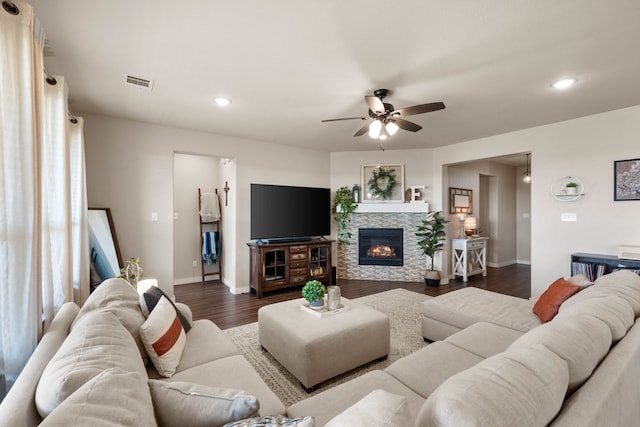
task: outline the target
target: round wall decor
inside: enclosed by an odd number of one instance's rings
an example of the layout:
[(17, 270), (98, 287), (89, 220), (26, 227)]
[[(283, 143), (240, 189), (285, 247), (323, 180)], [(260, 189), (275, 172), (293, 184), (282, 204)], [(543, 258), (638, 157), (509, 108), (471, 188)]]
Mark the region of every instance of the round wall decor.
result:
[(584, 195), (584, 186), (582, 181), (577, 176), (564, 176), (557, 179), (552, 183), (550, 191), (552, 196), (557, 200), (562, 202), (573, 201)]

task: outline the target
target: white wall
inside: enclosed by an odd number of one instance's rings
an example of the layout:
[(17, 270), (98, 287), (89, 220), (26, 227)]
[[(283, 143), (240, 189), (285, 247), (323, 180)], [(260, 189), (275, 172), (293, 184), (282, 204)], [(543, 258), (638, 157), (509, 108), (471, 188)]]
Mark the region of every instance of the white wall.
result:
[[(235, 204), (235, 229), (224, 234), (225, 242), (236, 249), (225, 261), (224, 283), (234, 292), (249, 292), (249, 250), (245, 245), (249, 241), (250, 215), (250, 186), (251, 182), (328, 187), (330, 170), (328, 153), (217, 135), (107, 117), (85, 114), (85, 141), (89, 205), (111, 208), (123, 257), (139, 256), (146, 274), (158, 278), (160, 286), (173, 295), (173, 160), (175, 152), (209, 155), (235, 159), (237, 181), (230, 192), (229, 202)], [(158, 222), (151, 221), (151, 212), (158, 212)]]
[[(111, 207), (124, 258), (140, 255), (146, 272), (160, 278), (163, 288), (170, 288), (172, 276), (172, 168), (174, 151), (188, 152), (235, 158), (238, 180), (234, 203), (237, 210), (235, 276), (228, 285), (235, 291), (247, 289), (249, 258), (245, 244), (249, 239), (249, 184), (253, 182), (338, 187), (360, 183), (360, 165), (380, 163), (400, 163), (405, 165), (405, 185), (427, 185), (426, 197), (432, 210), (442, 210), (449, 198), (442, 188), (448, 188), (447, 165), (529, 151), (535, 161), (531, 182), (532, 296), (539, 296), (557, 277), (570, 275), (570, 253), (577, 252), (616, 254), (618, 244), (640, 244), (640, 226), (637, 221), (640, 201), (613, 202), (613, 161), (638, 158), (638, 136), (640, 132), (640, 106), (629, 108), (434, 149), (335, 153), (325, 153), (97, 116), (85, 115), (85, 136), (89, 201), (93, 206)], [(560, 202), (551, 197), (549, 190), (554, 178), (573, 174), (583, 180), (586, 195), (574, 202)], [(569, 223), (560, 221), (561, 212), (577, 213), (577, 222)], [(151, 211), (160, 212), (160, 222), (150, 222)]]
[[(532, 170), (531, 196), (532, 272), (532, 296), (537, 298), (557, 277), (570, 275), (570, 254), (574, 252), (588, 252), (604, 254), (616, 254), (618, 244), (640, 244), (640, 226), (636, 220), (640, 209), (640, 202), (613, 202), (613, 161), (638, 158), (638, 136), (640, 132), (640, 106), (628, 108), (582, 118), (438, 148), (434, 150), (434, 157), (432, 185), (438, 193), (435, 197), (439, 209), (447, 197), (442, 191), (444, 179), (441, 171), (444, 165), (457, 162), (531, 151), (536, 166)], [(585, 196), (574, 202), (560, 202), (550, 196), (550, 187), (555, 178), (571, 175), (581, 178), (585, 187)], [(564, 212), (577, 214), (577, 222), (560, 222), (560, 216)]]

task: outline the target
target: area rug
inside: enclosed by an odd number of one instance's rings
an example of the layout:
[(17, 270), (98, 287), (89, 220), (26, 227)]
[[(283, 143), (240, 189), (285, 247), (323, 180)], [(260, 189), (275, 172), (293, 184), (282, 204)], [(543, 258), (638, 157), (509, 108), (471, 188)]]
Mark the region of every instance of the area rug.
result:
[(258, 342), (258, 324), (254, 323), (224, 330), (270, 388), (280, 399), (285, 406), (289, 406), (308, 397), (350, 380), (372, 370), (383, 369), (395, 361), (425, 346), (421, 330), (421, 321), (420, 304), (429, 297), (425, 295), (403, 289), (395, 289), (355, 299), (353, 301), (367, 305), (386, 314), (390, 318), (391, 336), (390, 353), (386, 360), (372, 362), (324, 382), (313, 392), (307, 393), (297, 379), (266, 351), (262, 350)]

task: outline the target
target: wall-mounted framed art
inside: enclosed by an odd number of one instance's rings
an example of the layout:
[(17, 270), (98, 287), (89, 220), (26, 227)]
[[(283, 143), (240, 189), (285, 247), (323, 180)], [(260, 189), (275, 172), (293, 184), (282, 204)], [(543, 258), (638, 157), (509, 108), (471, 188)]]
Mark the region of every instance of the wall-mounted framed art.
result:
[(397, 202), (404, 202), (404, 165), (398, 164), (392, 164), (388, 165), (366, 165), (361, 167), (362, 191), (362, 203), (368, 203)]
[(614, 201), (623, 201), (640, 200), (640, 159), (632, 159), (626, 160), (614, 161)]
[(450, 214), (471, 214), (473, 202), (472, 201), (472, 189), (464, 189), (460, 188), (450, 187), (449, 189), (450, 205)]

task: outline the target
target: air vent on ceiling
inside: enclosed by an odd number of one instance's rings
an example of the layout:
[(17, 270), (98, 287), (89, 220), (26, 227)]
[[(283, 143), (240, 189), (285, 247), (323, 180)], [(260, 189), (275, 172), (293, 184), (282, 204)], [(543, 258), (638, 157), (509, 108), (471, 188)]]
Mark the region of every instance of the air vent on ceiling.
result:
[(143, 89), (150, 90), (153, 88), (154, 81), (152, 80), (127, 74), (125, 75), (126, 79), (126, 83)]

